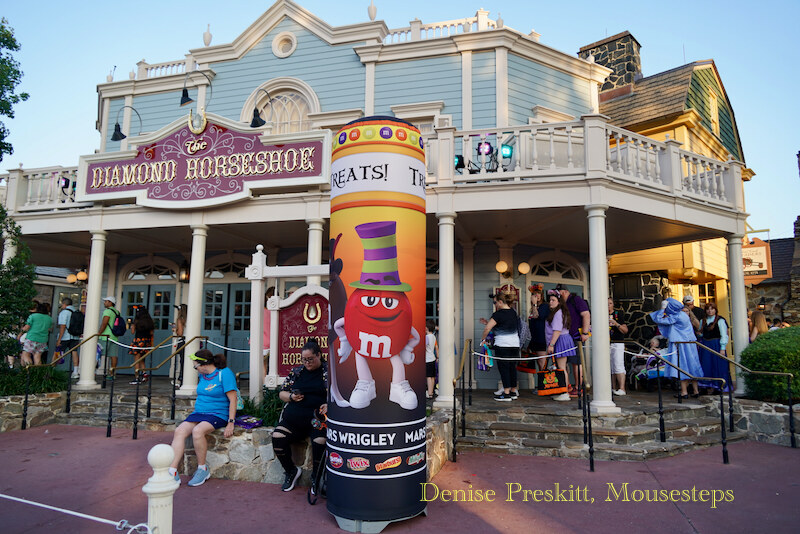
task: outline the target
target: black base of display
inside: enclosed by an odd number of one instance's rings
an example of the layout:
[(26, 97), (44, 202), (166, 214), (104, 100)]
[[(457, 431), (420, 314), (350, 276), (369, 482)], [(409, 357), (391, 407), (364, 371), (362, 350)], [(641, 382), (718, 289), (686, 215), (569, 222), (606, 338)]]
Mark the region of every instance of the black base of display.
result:
[(421, 514), (427, 515), (427, 507), (417, 514), (410, 516), (392, 520), (382, 521), (367, 521), (344, 518), (333, 514), (340, 529), (349, 532), (371, 534), (379, 534), (387, 526), (391, 523), (410, 519)]

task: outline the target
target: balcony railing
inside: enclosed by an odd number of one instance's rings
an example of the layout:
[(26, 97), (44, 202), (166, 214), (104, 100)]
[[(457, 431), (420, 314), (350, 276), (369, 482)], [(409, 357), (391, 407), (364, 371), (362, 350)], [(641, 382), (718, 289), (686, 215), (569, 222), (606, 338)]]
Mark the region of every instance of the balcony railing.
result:
[(474, 17), (424, 24), (418, 19), (411, 21), (409, 27), (391, 30), (384, 39), (383, 44), (394, 44), (406, 42), (449, 37), (459, 34), (496, 29), (498, 25), (497, 21), (489, 19), (487, 11), (478, 11)]
[[(423, 135), (426, 146), (427, 184), (432, 187), (501, 183), (560, 183), (605, 178), (619, 186), (684, 199), (723, 209), (743, 210), (741, 178), (741, 164), (732, 161), (722, 162), (683, 150), (675, 140), (660, 142), (605, 123), (602, 116), (591, 115), (575, 121), (459, 131), (449, 127), (441, 127)], [(92, 203), (76, 203), (77, 168), (52, 167), (44, 169), (12, 170), (8, 175), (8, 205), (11, 211), (48, 211), (89, 207)]]

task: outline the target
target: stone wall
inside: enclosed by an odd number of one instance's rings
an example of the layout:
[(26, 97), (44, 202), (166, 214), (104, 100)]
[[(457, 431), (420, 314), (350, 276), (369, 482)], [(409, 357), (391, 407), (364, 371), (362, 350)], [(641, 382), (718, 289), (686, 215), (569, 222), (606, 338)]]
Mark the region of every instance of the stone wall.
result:
[[(785, 446), (790, 446), (788, 406), (780, 404), (747, 399), (736, 399), (734, 403), (734, 428), (748, 433), (748, 439)], [(800, 429), (800, 404), (795, 404), (792, 409), (795, 422), (795, 431), (796, 437)], [(711, 402), (709, 408), (709, 415), (719, 416), (718, 402)], [(728, 402), (726, 397), (725, 402), (725, 419), (727, 425), (728, 419)]]
[[(616, 308), (621, 310), (625, 313), (629, 328), (629, 332), (626, 337), (644, 344), (655, 335), (655, 325), (649, 317), (649, 313), (660, 308), (663, 289), (669, 287), (669, 283), (665, 273), (654, 271), (638, 273), (641, 279), (642, 294), (640, 300), (625, 300), (615, 301)], [(612, 286), (617, 275), (611, 275)], [(630, 272), (619, 276), (631, 276)]]
[[(284, 480), (283, 469), (275, 457), (271, 442), (273, 427), (265, 427), (248, 430), (242, 430), (237, 427), (232, 438), (225, 438), (220, 430), (208, 436), (207, 464), (214, 478), (281, 484)], [(428, 418), (426, 429), (428, 478), (432, 478), (446, 463), (452, 451), (452, 418), (450, 410), (437, 410)], [(308, 440), (293, 445), (292, 452), (294, 463), (302, 468), (303, 472), (299, 484), (309, 486), (312, 466), (311, 448)], [(197, 467), (197, 461), (190, 436), (187, 441), (181, 473), (187, 475), (193, 474)]]
[(594, 61), (598, 64), (610, 68), (612, 72), (601, 87), (601, 92), (625, 86), (631, 84), (642, 76), (640, 52), (640, 45), (632, 35), (627, 31), (581, 48), (578, 54), (582, 59), (587, 59), (590, 55), (594, 56)]
[(765, 299), (765, 308), (763, 311), (768, 321), (770, 321), (774, 318), (783, 318), (782, 307), (783, 303), (789, 298), (789, 288), (788, 284), (769, 284), (763, 283), (750, 287), (746, 287), (747, 299), (747, 310), (757, 310), (762, 297)]
[[(66, 392), (49, 393), (29, 395), (27, 415), (27, 427), (31, 427), (47, 425), (56, 422), (57, 415), (63, 412), (66, 406)], [(15, 430), (21, 429), (24, 398), (24, 394), (14, 396), (0, 397), (0, 432)]]

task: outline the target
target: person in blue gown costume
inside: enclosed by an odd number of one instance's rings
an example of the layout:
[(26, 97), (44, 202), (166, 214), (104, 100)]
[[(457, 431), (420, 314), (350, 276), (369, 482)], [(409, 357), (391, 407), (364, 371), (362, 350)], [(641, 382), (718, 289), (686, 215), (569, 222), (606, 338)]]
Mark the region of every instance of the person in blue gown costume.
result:
[[(667, 359), (672, 363), (687, 372), (697, 377), (703, 377), (703, 371), (700, 363), (696, 345), (692, 343), (675, 343), (683, 341), (696, 341), (696, 335), (687, 313), (683, 311), (684, 305), (675, 299), (668, 298), (666, 308), (651, 313), (650, 316), (658, 326), (661, 334), (668, 339)], [(681, 390), (680, 395), (684, 398), (688, 398), (688, 383), (692, 381), (693, 391), (692, 397), (697, 397), (699, 393), (697, 380), (690, 379), (686, 374), (680, 373), (670, 366), (666, 366), (666, 377), (679, 377)]]

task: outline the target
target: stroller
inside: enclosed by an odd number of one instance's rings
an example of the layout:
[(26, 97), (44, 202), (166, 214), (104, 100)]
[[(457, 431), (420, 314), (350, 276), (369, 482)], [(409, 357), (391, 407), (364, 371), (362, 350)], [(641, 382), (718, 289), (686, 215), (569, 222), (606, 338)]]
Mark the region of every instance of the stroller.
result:
[[(628, 373), (628, 378), (629, 386), (637, 391), (642, 384), (649, 391), (653, 391), (655, 385), (652, 381), (665, 376), (665, 369), (666, 365), (653, 355), (642, 350), (637, 354), (632, 357), (630, 369)], [(651, 341), (651, 347), (655, 344), (654, 341), (658, 342), (657, 348), (653, 346), (653, 350), (660, 355), (660, 349), (665, 348), (661, 345), (667, 340), (659, 335)]]

